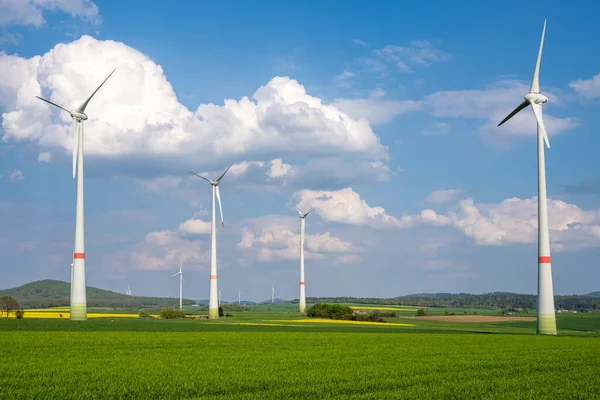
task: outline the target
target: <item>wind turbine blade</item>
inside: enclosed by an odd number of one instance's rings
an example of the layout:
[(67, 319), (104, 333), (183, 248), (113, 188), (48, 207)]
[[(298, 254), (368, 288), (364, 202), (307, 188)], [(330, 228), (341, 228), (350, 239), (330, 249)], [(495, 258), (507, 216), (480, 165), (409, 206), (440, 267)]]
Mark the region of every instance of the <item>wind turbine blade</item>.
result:
[(88, 104), (92, 98), (115, 71), (116, 69), (116, 67), (92, 94), (76, 111), (81, 113), (85, 112), (85, 110)]
[(301, 216), (305, 215), (296, 207), (295, 208), (297, 212), (298, 212), (300, 216)]
[(314, 209), (312, 209), (305, 214), (304, 213), (304, 217), (305, 217), (311, 213)]
[(184, 276), (182, 274), (182, 280), (185, 282), (186, 281)]
[(498, 128), (500, 126), (511, 118), (515, 115), (520, 111), (526, 107), (530, 104), (527, 100), (525, 100), (516, 108), (504, 119), (498, 124)]
[(532, 109), (534, 114), (537, 121), (538, 126), (541, 131), (547, 147), (550, 148), (549, 140), (547, 134), (543, 120), (542, 113), (542, 106), (539, 104), (532, 103)]
[(542, 53), (545, 33), (546, 25), (546, 20), (544, 20), (543, 32), (542, 33), (540, 45), (535, 69), (531, 85), (530, 92), (536, 93), (540, 93), (539, 84), (539, 71)]
[(176, 273), (171, 276), (174, 277), (180, 274), (178, 273)]
[(41, 100), (50, 104), (63, 110), (68, 112), (70, 115), (70, 111), (61, 106), (58, 105), (50, 101), (45, 99), (38, 96), (34, 96)]
[(210, 181), (209, 179), (199, 175), (193, 172), (189, 171), (188, 172), (196, 176), (205, 180), (210, 183), (211, 183), (211, 179)]
[(72, 160), (72, 165), (73, 179), (75, 178), (76, 174), (77, 157), (78, 151), (78, 130), (79, 128), (75, 119), (73, 119), (72, 122), (72, 128), (73, 132), (72, 133), (73, 137)]
[(233, 164), (233, 163), (229, 165), (223, 173), (217, 180), (217, 182), (220, 182), (223, 177), (224, 177), (227, 172), (231, 167)]
[(219, 205), (220, 212), (222, 224), (223, 229), (224, 228), (224, 224), (222, 206), (221, 202), (219, 186), (217, 184), (216, 186), (216, 195)]

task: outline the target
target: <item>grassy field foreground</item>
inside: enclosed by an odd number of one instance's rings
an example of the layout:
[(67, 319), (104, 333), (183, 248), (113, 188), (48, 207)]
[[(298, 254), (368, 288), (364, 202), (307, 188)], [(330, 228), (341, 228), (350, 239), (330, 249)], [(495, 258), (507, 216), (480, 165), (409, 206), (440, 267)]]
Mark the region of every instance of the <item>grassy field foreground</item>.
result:
[(410, 328), (338, 326), (327, 325), (312, 327), (241, 325), (192, 321), (132, 320), (117, 318), (92, 320), (82, 323), (56, 320), (2, 321), (0, 327), (3, 346), (0, 373), (0, 399), (58, 398), (182, 399), (191, 398), (271, 399), (304, 398), (318, 399), (339, 398), (391, 399), (412, 398), (520, 398), (543, 399), (599, 398), (600, 338), (581, 336), (546, 337), (527, 334), (445, 333), (413, 333)]

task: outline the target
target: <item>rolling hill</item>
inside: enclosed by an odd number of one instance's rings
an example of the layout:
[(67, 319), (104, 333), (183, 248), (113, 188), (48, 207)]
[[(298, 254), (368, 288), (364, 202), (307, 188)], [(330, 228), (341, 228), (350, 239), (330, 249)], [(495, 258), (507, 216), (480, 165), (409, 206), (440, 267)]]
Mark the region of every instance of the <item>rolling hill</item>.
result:
[[(60, 306), (68, 306), (70, 295), (70, 283), (62, 281), (47, 279), (28, 283), (15, 288), (0, 290), (0, 296), (10, 296), (15, 297), (23, 308), (40, 308)], [(174, 306), (179, 304), (179, 298), (171, 298), (136, 296), (131, 296), (112, 291), (87, 286), (86, 289), (88, 307), (138, 308), (143, 307)], [(197, 303), (194, 300), (184, 299), (183, 303), (188, 305)]]

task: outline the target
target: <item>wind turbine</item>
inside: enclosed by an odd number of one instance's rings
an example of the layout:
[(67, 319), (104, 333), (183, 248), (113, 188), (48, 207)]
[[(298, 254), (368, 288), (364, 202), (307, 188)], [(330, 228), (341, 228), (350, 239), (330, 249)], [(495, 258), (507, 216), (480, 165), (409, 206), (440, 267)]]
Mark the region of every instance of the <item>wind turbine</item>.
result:
[(304, 214), (297, 208), (295, 209), (299, 214), (301, 230), (300, 241), (300, 285), (299, 308), (299, 312), (305, 312), (306, 308), (305, 290), (304, 273), (304, 244), (305, 222), (305, 218), (313, 211), (312, 209)]
[(185, 280), (182, 273), (182, 261), (180, 261), (180, 268), (179, 272), (171, 276), (174, 277), (178, 275), (179, 275), (180, 279), (180, 285), (179, 304), (180, 310), (182, 310), (182, 285)]
[(272, 287), (272, 304), (274, 304), (274, 295), (275, 291), (274, 287)]
[(219, 289), (218, 292), (218, 304), (220, 307), (221, 301), (221, 289)]
[(73, 157), (73, 180), (78, 170), (77, 179), (76, 214), (75, 233), (75, 245), (73, 259), (74, 262), (71, 285), (70, 314), (70, 320), (87, 320), (87, 309), (85, 275), (84, 227), (83, 178), (83, 158), (84, 154), (83, 137), (83, 122), (89, 118), (85, 113), (86, 108), (92, 98), (110, 77), (116, 69), (115, 68), (94, 92), (77, 108), (71, 111), (46, 99), (36, 96), (37, 98), (69, 113), (72, 118), (73, 140), (73, 147), (72, 151)]
[(232, 165), (231, 163), (219, 178), (215, 180), (211, 180), (207, 178), (190, 171), (189, 172), (194, 175), (209, 182), (212, 186), (212, 209), (211, 232), (211, 261), (210, 284), (209, 311), (209, 319), (218, 319), (218, 312), (217, 277), (217, 263), (216, 240), (216, 219), (215, 196), (218, 200), (222, 224), (223, 229), (224, 228), (224, 224), (222, 208), (219, 187), (220, 182)]
[(529, 93), (525, 96), (525, 100), (501, 122), (498, 127), (511, 118), (530, 104), (537, 123), (537, 145), (538, 167), (538, 291), (537, 314), (537, 334), (557, 335), (554, 302), (550, 252), (549, 232), (548, 223), (544, 148), (544, 141), (549, 149), (550, 146), (542, 115), (542, 105), (548, 101), (547, 97), (541, 94), (539, 86), (539, 70), (544, 40), (546, 25), (545, 19), (536, 64)]
[(131, 296), (132, 294), (132, 292), (129, 284), (128, 283), (127, 292), (126, 290), (126, 295), (127, 295)]
[(242, 292), (240, 286), (238, 289), (238, 305), (241, 305), (241, 296)]

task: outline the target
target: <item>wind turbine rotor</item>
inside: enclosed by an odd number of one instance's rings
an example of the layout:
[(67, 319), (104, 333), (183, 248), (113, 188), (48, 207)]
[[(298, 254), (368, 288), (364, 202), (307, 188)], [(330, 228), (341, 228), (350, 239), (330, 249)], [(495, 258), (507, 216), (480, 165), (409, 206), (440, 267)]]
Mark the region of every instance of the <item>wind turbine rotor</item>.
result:
[(548, 101), (547, 97), (541, 94), (539, 86), (539, 71), (545, 34), (546, 24), (546, 20), (544, 20), (544, 25), (539, 49), (531, 85), (529, 93), (525, 97), (524, 101), (518, 106), (505, 118), (497, 125), (500, 126), (510, 119), (523, 109), (530, 105), (537, 122), (538, 128), (543, 137), (547, 147), (550, 148), (549, 140), (542, 115), (542, 105)]

